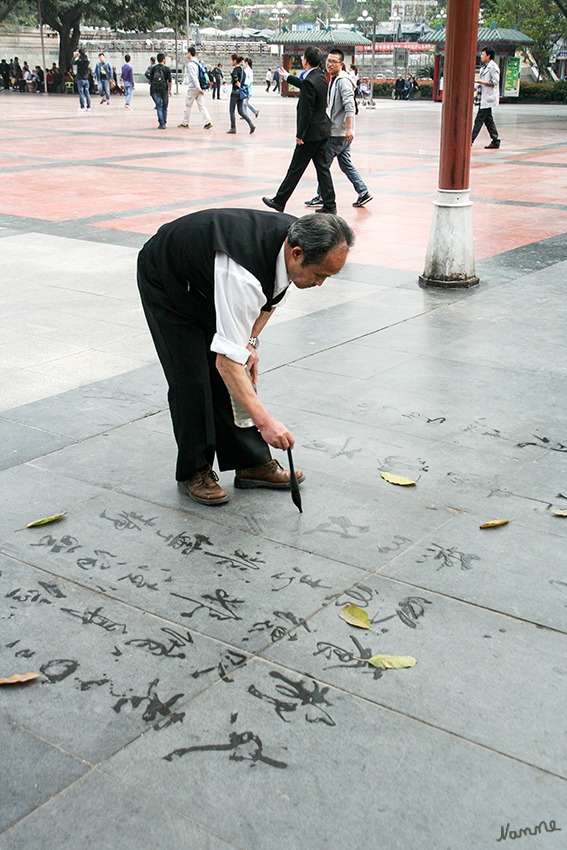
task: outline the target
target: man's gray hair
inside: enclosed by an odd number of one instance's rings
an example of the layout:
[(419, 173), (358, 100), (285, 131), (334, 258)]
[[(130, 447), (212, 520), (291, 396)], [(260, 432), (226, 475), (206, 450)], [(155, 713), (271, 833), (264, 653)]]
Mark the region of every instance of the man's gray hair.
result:
[(355, 239), (353, 231), (344, 219), (335, 215), (322, 213), (306, 215), (294, 222), (289, 229), (287, 239), (291, 248), (300, 247), (304, 254), (302, 265), (320, 264), (331, 250), (338, 247), (346, 242), (348, 249), (353, 246)]

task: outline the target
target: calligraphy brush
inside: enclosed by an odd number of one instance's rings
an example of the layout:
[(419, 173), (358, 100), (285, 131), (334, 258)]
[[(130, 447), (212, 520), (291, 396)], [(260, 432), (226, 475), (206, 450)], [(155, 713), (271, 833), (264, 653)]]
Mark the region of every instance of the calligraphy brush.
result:
[(302, 514), (302, 504), (301, 495), (299, 490), (299, 486), (295, 472), (291, 449), (287, 449), (290, 471), (290, 483), (292, 500), (300, 512)]

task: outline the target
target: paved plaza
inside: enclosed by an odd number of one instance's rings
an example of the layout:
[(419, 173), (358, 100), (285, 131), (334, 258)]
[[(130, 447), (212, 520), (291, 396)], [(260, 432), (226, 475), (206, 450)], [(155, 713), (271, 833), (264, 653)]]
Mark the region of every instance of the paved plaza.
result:
[[(504, 105), (495, 113), (503, 147), (489, 152), (484, 130), (473, 147), (471, 181), (478, 288), (439, 292), (419, 289), (437, 185), (441, 105), (382, 101), (358, 117), (352, 158), (375, 199), (360, 210), (348, 180), (333, 166), (339, 211), (358, 237), (343, 272), (316, 291), (293, 291), (261, 335), (259, 397), (296, 437), (295, 462), (306, 474), (300, 515), (286, 492), (234, 489), (231, 473), (219, 476), (230, 503), (212, 509), (190, 502), (174, 485), (175, 452), (164, 381), (138, 300), (135, 278), (136, 252), (163, 222), (206, 207), (262, 207), (261, 196), (274, 194), (292, 156), (296, 102), (257, 90), (258, 121), (254, 136), (241, 120), (229, 137), (228, 103), (209, 102), (214, 128), (205, 132), (194, 108), (191, 130), (178, 129), (184, 96), (173, 97), (167, 131), (160, 133), (146, 86), (138, 86), (130, 114), (118, 97), (81, 115), (76, 97), (0, 94), (0, 618), (0, 678), (35, 671), (41, 679), (0, 688), (0, 850), (235, 850), (482, 850), (520, 838), (532, 850), (563, 850), (567, 845), (567, 519), (554, 512), (567, 509), (567, 305), (567, 107)], [(308, 169), (286, 211), (299, 216), (315, 192), (315, 173)], [(367, 664), (378, 653), (415, 657), (410, 669), (382, 670)], [(356, 629), (339, 617), (347, 603), (365, 609), (372, 629)], [(27, 529), (27, 523), (63, 511), (67, 515), (54, 524)], [(408, 476), (415, 487), (389, 485), (380, 472)], [(510, 520), (501, 527), (479, 528), (491, 520)]]

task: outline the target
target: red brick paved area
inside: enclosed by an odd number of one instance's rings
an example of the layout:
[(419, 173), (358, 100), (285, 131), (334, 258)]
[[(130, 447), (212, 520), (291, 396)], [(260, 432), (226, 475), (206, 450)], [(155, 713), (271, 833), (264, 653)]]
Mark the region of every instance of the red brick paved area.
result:
[[(274, 193), (288, 166), (294, 143), (295, 101), (259, 92), (254, 100), (260, 109), (256, 133), (251, 137), (244, 122), (237, 121), (238, 135), (228, 137), (228, 102), (207, 100), (215, 127), (204, 132), (198, 112), (194, 107), (190, 131), (177, 129), (183, 111), (183, 94), (171, 99), (167, 132), (157, 132), (154, 108), (144, 85), (137, 87), (131, 112), (124, 110), (122, 98), (113, 97), (109, 109), (93, 98), (92, 114), (79, 114), (77, 97), (0, 93), (1, 177), (0, 226), (11, 216), (70, 223), (106, 230), (151, 234), (165, 221), (207, 206), (236, 206), (262, 208), (261, 196)], [(353, 160), (375, 198), (365, 209), (352, 209), (355, 192), (335, 163), (333, 168), (339, 211), (354, 228), (358, 241), (349, 259), (354, 262), (419, 271), (423, 269), (437, 181), (441, 105), (426, 102), (402, 103), (381, 100), (374, 111), (361, 109), (356, 125)], [(480, 259), (567, 231), (567, 109), (562, 106), (503, 105), (495, 115), (503, 142), (500, 151), (484, 151), (489, 136), (483, 131), (474, 145), (471, 172), (476, 259)], [(315, 173), (310, 167), (286, 209), (297, 216), (306, 212), (303, 202), (315, 194)]]

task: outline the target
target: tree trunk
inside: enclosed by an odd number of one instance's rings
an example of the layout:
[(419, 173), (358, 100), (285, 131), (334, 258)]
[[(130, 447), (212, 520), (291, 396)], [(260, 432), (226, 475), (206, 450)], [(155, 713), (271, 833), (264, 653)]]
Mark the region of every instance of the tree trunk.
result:
[(72, 8), (58, 15), (53, 14), (51, 9), (42, 7), (44, 22), (59, 34), (59, 67), (61, 72), (64, 73), (72, 67), (73, 52), (77, 49), (80, 36), (80, 23), (84, 8), (83, 3), (78, 3)]
[(6, 7), (0, 11), (0, 23), (5, 20), (7, 16), (11, 13), (21, 0), (9, 0)]

